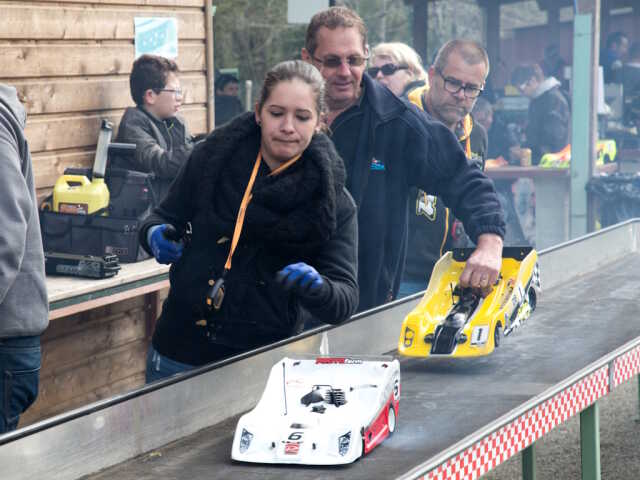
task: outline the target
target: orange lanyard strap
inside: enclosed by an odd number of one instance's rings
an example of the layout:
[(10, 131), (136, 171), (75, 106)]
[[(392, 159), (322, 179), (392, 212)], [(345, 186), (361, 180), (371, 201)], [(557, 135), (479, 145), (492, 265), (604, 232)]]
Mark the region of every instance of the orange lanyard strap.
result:
[(468, 158), (471, 158), (471, 154), (470, 137), (473, 127), (473, 123), (471, 115), (467, 114), (462, 120), (463, 134), (459, 138), (460, 141), (465, 141), (465, 153)]
[[(243, 226), (246, 210), (252, 198), (252, 191), (262, 158), (261, 151), (259, 151), (248, 183), (241, 202), (235, 226), (230, 249), (225, 265), (225, 273), (231, 269), (232, 259), (240, 237)], [(288, 168), (298, 160), (301, 155), (298, 155), (280, 166), (269, 174), (269, 176), (275, 176)]]

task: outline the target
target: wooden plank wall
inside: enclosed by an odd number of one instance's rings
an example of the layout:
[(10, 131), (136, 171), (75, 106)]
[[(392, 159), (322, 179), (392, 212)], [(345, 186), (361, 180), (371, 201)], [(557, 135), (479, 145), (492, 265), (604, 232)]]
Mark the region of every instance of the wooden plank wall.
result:
[[(92, 165), (101, 118), (108, 118), (117, 126), (125, 108), (133, 105), (129, 91), (128, 79), (134, 57), (134, 17), (177, 17), (179, 41), (177, 61), (185, 97), (182, 112), (192, 133), (206, 133), (207, 109), (205, 19), (204, 0), (54, 0), (22, 1), (0, 0), (0, 82), (16, 86), (28, 113), (26, 135), (32, 152), (37, 191), (40, 199), (49, 193), (59, 175), (69, 166), (88, 166)], [(40, 395), (36, 403), (21, 419), (21, 426), (127, 390), (144, 382), (144, 359), (158, 303), (166, 294), (166, 290), (159, 295), (152, 294), (53, 321), (44, 335)]]
[(128, 78), (134, 58), (134, 17), (177, 17), (179, 41), (177, 62), (181, 70), (181, 82), (186, 94), (182, 112), (192, 133), (206, 133), (206, 77), (204, 0), (116, 0), (14, 1), (0, 0), (0, 82), (16, 86), (29, 115), (26, 132), (32, 154), (39, 197), (47, 193), (67, 166), (88, 166), (92, 164), (101, 117), (109, 119), (117, 126), (125, 107), (134, 105), (129, 93)]

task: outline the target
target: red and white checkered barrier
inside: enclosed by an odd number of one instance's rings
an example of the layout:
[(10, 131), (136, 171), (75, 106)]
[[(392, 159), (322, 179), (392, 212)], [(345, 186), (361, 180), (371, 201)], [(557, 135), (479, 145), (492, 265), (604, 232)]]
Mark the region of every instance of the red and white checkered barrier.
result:
[[(558, 425), (589, 406), (609, 392), (609, 367), (604, 366), (551, 398), (545, 401), (434, 469), (420, 478), (420, 480), (472, 480), (478, 478), (509, 458), (530, 445)], [(636, 353), (636, 372), (640, 356), (640, 348)]]
[(554, 396), (533, 408), (444, 463), (419, 478), (419, 480), (475, 480), (520, 451), (529, 446), (558, 425), (591, 405), (614, 388), (640, 374), (640, 345), (616, 358), (607, 365), (600, 368)]
[(640, 346), (639, 346), (622, 355), (614, 360), (613, 388), (614, 388), (627, 381), (640, 373)]

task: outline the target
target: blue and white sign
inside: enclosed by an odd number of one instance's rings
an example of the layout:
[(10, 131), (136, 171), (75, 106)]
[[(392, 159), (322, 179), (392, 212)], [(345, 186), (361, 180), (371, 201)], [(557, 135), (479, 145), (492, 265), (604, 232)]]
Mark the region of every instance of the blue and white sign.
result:
[(178, 47), (177, 22), (176, 18), (146, 17), (134, 17), (135, 33), (135, 59), (144, 54), (153, 54), (163, 56), (169, 58), (176, 58), (178, 54)]

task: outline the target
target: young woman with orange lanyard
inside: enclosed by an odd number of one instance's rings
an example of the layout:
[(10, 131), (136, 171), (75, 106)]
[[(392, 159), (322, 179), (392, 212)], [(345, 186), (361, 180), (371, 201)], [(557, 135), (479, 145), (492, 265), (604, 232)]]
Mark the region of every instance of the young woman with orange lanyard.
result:
[(313, 318), (326, 323), (338, 323), (350, 317), (358, 305), (357, 270), (357, 228), (355, 204), (345, 189), (345, 168), (331, 142), (320, 130), (324, 104), (324, 87), (321, 75), (312, 65), (299, 61), (280, 63), (268, 72), (254, 113), (243, 114), (215, 131), (197, 147), (173, 184), (169, 193), (140, 231), (141, 244), (162, 263), (171, 263), (170, 290), (157, 323), (147, 361), (147, 382), (287, 338), (300, 331), (305, 319)]

